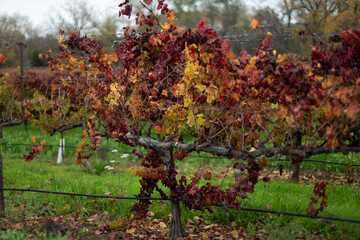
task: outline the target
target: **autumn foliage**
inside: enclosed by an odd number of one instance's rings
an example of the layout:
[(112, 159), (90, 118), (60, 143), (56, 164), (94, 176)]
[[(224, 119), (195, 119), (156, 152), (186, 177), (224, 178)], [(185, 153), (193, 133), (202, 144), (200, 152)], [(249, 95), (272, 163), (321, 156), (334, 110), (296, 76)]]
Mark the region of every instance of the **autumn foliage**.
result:
[[(211, 206), (220, 205), (224, 207), (239, 208), (242, 199), (252, 192), (267, 161), (265, 157), (259, 161), (255, 158), (262, 156), (290, 155), (299, 159), (322, 153), (360, 151), (360, 97), (359, 93), (360, 81), (360, 30), (356, 29), (342, 33), (332, 39), (328, 45), (321, 47), (312, 46), (311, 59), (292, 58), (268, 47), (273, 34), (268, 33), (258, 48), (256, 55), (252, 56), (244, 52), (238, 57), (231, 51), (229, 43), (219, 37), (215, 30), (208, 28), (205, 20), (200, 22), (196, 29), (184, 30), (176, 26), (174, 14), (163, 1), (154, 2), (150, 0), (141, 4), (150, 11), (148, 17), (140, 13), (136, 14), (136, 24), (148, 27), (143, 33), (127, 27), (116, 51), (111, 54), (103, 54), (103, 46), (100, 41), (73, 33), (67, 39), (62, 31), (59, 41), (60, 54), (54, 55), (50, 53), (43, 57), (58, 77), (45, 92), (37, 91), (37, 95), (27, 103), (28, 111), (48, 132), (63, 131), (76, 127), (82, 127), (84, 131), (81, 142), (75, 153), (77, 164), (88, 158), (98, 147), (104, 137), (132, 147), (142, 146), (148, 151), (145, 156), (135, 151), (142, 161), (142, 168), (136, 174), (140, 176), (142, 188), (138, 196), (143, 197), (150, 196), (155, 191), (167, 197), (158, 185), (163, 184), (171, 190), (170, 198), (182, 200), (188, 209), (211, 210)], [(197, 174), (193, 177), (177, 176), (173, 159), (183, 160), (191, 151), (206, 152), (235, 159), (231, 164), (237, 175), (236, 181), (226, 188), (208, 183), (199, 185), (200, 179), (210, 180), (208, 175)], [(133, 210), (140, 216), (144, 216), (151, 201), (145, 200), (133, 206)], [(133, 10), (128, 0), (121, 4), (120, 15), (131, 16)], [(150, 4), (157, 4), (157, 10), (167, 19), (163, 22), (151, 11)], [(325, 199), (325, 185), (321, 185), (315, 194)], [(91, 151), (86, 155), (83, 150), (91, 143)], [(255, 29), (258, 24), (255, 19), (252, 24)], [(318, 210), (322, 210), (326, 205), (325, 201)], [(311, 207), (310, 214), (314, 214), (315, 209)]]

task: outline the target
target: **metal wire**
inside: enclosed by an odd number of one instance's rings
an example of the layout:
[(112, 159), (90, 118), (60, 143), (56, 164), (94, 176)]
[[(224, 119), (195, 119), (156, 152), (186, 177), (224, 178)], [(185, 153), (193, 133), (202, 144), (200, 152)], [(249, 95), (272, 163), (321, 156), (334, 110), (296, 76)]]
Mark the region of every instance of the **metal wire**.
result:
[[(344, 163), (327, 161), (311, 159), (304, 159), (303, 162), (317, 163), (324, 164), (329, 164), (347, 166), (348, 164), (349, 163)], [(198, 155), (191, 155), (190, 153), (189, 157), (203, 158), (212, 159), (228, 159), (225, 157), (210, 156)], [(128, 151), (119, 150), (115, 149), (110, 149), (107, 148), (99, 150), (102, 151), (117, 153), (132, 154), (132, 152)], [(34, 146), (34, 144), (20, 143), (6, 143), (2, 142), (0, 145), (11, 146)], [(279, 161), (290, 162), (293, 160), (283, 159), (267, 159), (270, 161)], [(47, 144), (46, 147), (56, 148), (60, 148), (60, 146), (59, 145), (55, 145)], [(76, 146), (67, 145), (64, 147), (68, 148), (72, 148), (76, 149), (78, 147)], [(354, 164), (350, 163), (352, 167), (360, 167), (360, 164)], [(90, 147), (88, 147), (84, 149), (90, 149)]]
[[(143, 197), (136, 197), (114, 196), (100, 195), (84, 194), (74, 193), (62, 192), (42, 190), (30, 189), (8, 188), (4, 188), (0, 190), (1, 191), (12, 191), (31, 192), (44, 193), (61, 195), (78, 196), (84, 197), (101, 198), (113, 199), (126, 200), (161, 200), (170, 201), (174, 199), (169, 198), (165, 198)], [(234, 210), (239, 210), (256, 212), (283, 215), (298, 217), (302, 217), (316, 219), (321, 219), (334, 221), (345, 222), (360, 224), (359, 220), (346, 219), (335, 217), (317, 216), (294, 213), (282, 211), (276, 211), (261, 209), (251, 208), (240, 206), (240, 209), (236, 209), (230, 208)], [(224, 207), (218, 204), (217, 203), (216, 207)]]

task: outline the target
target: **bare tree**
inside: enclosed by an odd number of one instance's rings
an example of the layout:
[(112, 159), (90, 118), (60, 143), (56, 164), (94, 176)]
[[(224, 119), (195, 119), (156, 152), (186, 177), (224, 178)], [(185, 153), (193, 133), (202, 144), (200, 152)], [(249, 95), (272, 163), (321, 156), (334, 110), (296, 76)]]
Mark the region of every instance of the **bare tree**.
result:
[(289, 27), (294, 13), (296, 16), (296, 20), (306, 27), (308, 31), (319, 33), (324, 33), (324, 26), (329, 18), (337, 12), (338, 8), (338, 0), (283, 0), (283, 8), (288, 19), (288, 25)]
[(120, 21), (122, 21), (120, 19), (115, 16), (109, 15), (98, 25), (97, 30), (97, 35), (99, 35), (97, 38), (103, 42), (104, 46), (104, 52), (106, 53), (110, 53), (112, 48), (116, 46), (114, 43), (118, 40), (119, 36), (117, 34), (121, 25)]
[(96, 13), (92, 6), (84, 0), (78, 1), (73, 1), (69, 0), (57, 9), (53, 11), (54, 13), (50, 15), (50, 20), (51, 24), (50, 25), (51, 29), (50, 31), (57, 34), (60, 29), (65, 31), (67, 33), (71, 33), (77, 31), (79, 35), (84, 34), (90, 34), (93, 28), (97, 26), (97, 20)]
[(284, 11), (283, 16), (285, 16), (287, 19), (287, 27), (289, 28), (291, 27), (291, 23), (293, 15), (296, 9), (296, 7), (295, 0), (283, 0), (283, 7), (282, 7)]
[(32, 37), (38, 35), (37, 31), (33, 28), (31, 23), (28, 17), (22, 15), (16, 14), (12, 16), (3, 14), (5, 15), (0, 15), (0, 38), (3, 39), (23, 39), (26, 37)]
[(0, 52), (5, 55), (7, 59), (6, 63), (5, 63), (0, 66), (4, 68), (9, 67), (15, 67), (19, 65), (19, 55), (18, 46), (15, 44), (18, 42), (23, 42), (29, 39), (34, 39), (38, 37), (38, 30), (33, 27), (28, 17), (21, 15), (17, 14), (13, 15), (8, 15), (4, 14), (0, 16)]

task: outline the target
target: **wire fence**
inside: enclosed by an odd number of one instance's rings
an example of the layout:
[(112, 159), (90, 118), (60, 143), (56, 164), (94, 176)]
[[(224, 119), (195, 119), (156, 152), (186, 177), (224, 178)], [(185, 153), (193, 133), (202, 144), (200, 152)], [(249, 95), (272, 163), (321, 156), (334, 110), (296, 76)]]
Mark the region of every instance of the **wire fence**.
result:
[[(86, 194), (76, 193), (62, 192), (46, 190), (31, 189), (11, 188), (1, 188), (0, 193), (2, 196), (4, 191), (12, 191), (27, 192), (48, 194), (52, 194), (68, 196), (74, 196), (92, 198), (114, 199), (119, 200), (135, 200), (166, 201), (170, 201), (175, 199), (169, 198), (145, 197), (118, 196), (102, 195)], [(234, 210), (254, 212), (281, 215), (293, 217), (300, 217), (305, 218), (318, 219), (330, 221), (345, 222), (355, 224), (360, 224), (360, 220), (349, 219), (338, 217), (321, 216), (309, 215), (298, 213), (283, 211), (277, 211), (265, 209), (252, 208), (242, 206), (238, 209), (229, 208)], [(304, 162), (318, 163), (323, 164), (335, 164), (345, 166), (348, 164), (343, 163), (327, 161), (311, 159), (305, 159)], [(0, 145), (11, 146), (34, 146), (34, 144), (20, 143), (7, 143), (1, 142)], [(103, 151), (111, 152), (116, 153), (132, 154), (132, 152), (119, 150), (116, 149), (104, 148)], [(202, 158), (223, 159), (227, 158), (214, 156), (194, 155), (189, 155), (191, 157)], [(268, 159), (271, 161), (292, 161), (287, 159)], [(60, 148), (60, 145), (47, 145), (47, 147)], [(68, 145), (65, 147), (72, 148), (77, 148), (77, 146)], [(224, 208), (225, 207), (219, 204), (215, 207), (220, 207)], [(354, 167), (360, 166), (359, 164), (353, 164)]]
[[(118, 196), (100, 195), (84, 194), (74, 193), (62, 192), (43, 190), (31, 189), (9, 188), (0, 189), (0, 192), (5, 191), (12, 191), (29, 192), (42, 193), (62, 195), (74, 196), (94, 198), (114, 199), (123, 200), (154, 200), (171, 201), (175, 199), (170, 198), (166, 198), (144, 197), (136, 197)], [(360, 220), (347, 219), (336, 217), (319, 216), (302, 214), (283, 211), (276, 211), (263, 209), (251, 208), (240, 206), (239, 209), (230, 208), (234, 210), (246, 211), (275, 214), (279, 215), (283, 215), (296, 217), (300, 217), (316, 219), (320, 219), (333, 221), (353, 223), (360, 224)], [(218, 204), (215, 206), (224, 208), (222, 205)], [(180, 199), (177, 200), (181, 201)]]
[[(12, 191), (36, 193), (50, 194), (79, 197), (111, 199), (124, 200), (135, 200), (166, 201), (171, 201), (175, 199), (169, 198), (145, 197), (115, 196), (74, 193), (45, 190), (32, 189), (10, 188), (0, 188), (0, 194), (2, 195), (4, 191)], [(282, 211), (276, 211), (264, 209), (251, 208), (240, 205), (240, 209), (232, 209), (234, 210), (265, 213), (295, 217), (299, 217), (332, 221), (345, 222), (356, 224), (360, 224), (360, 220), (346, 219), (338, 217), (316, 216), (290, 212)], [(248, 34), (247, 29), (243, 27), (245, 29), (242, 34), (230, 34), (222, 35), (221, 37), (231, 42), (235, 42), (238, 44), (246, 44), (253, 41), (259, 42), (264, 39), (258, 34)], [(282, 42), (293, 41), (298, 38), (298, 32), (292, 32), (278, 33), (274, 32), (274, 37)], [(347, 167), (348, 163), (311, 159), (304, 159), (303, 162), (338, 165)], [(190, 154), (189, 157), (211, 159), (228, 159), (225, 157), (212, 156), (204, 155), (194, 155)], [(26, 143), (11, 143), (1, 142), (0, 145), (7, 146), (34, 146), (34, 144)], [(107, 148), (103, 148), (101, 151), (116, 153), (131, 154), (133, 152)], [(24, 80), (24, 83), (31, 82), (49, 82), (51, 79), (33, 79), (29, 80)], [(270, 158), (269, 161), (291, 162), (291, 159), (282, 159), (280, 158), (276, 159)], [(118, 37), (112, 41), (106, 42), (103, 44), (113, 46), (119, 41)], [(301, 37), (302, 40), (311, 39), (314, 37), (308, 35)], [(47, 144), (47, 147), (54, 148), (59, 148), (62, 146)], [(76, 149), (77, 146), (67, 145), (64, 147), (69, 148)], [(350, 163), (352, 167), (360, 167), (360, 164), (354, 164)], [(12, 45), (8, 43), (6, 48), (12, 48)], [(18, 131), (20, 130), (14, 128), (6, 130)], [(264, 30), (272, 26), (263, 26)], [(328, 36), (319, 36), (327, 40)], [(218, 204), (217, 207), (223, 207), (222, 205)], [(50, 45), (45, 47), (49, 49)], [(42, 41), (47, 44), (49, 42)], [(258, 27), (261, 29), (262, 26)]]

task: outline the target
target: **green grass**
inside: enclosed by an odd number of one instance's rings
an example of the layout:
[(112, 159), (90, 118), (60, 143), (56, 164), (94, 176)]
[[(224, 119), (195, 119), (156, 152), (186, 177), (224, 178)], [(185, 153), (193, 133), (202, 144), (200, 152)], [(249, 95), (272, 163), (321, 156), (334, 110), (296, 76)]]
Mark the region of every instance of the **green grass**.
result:
[[(81, 166), (71, 165), (56, 165), (43, 161), (37, 159), (31, 162), (25, 162), (21, 160), (13, 158), (7, 158), (4, 163), (5, 186), (11, 188), (27, 188), (87, 194), (100, 195), (108, 194), (115, 195), (135, 195), (140, 187), (137, 177), (127, 172), (122, 174), (109, 173), (105, 172), (99, 176), (91, 173), (85, 168)], [(9, 192), (9, 197), (17, 199), (21, 202), (25, 201), (30, 205), (35, 207), (42, 203), (46, 203), (45, 205), (49, 206), (49, 211), (56, 211), (58, 213), (63, 214), (78, 208), (91, 209), (95, 210), (108, 209), (115, 215), (129, 215), (130, 203), (119, 202), (106, 199), (88, 199), (81, 197), (77, 197), (28, 193)], [(119, 168), (124, 166), (119, 164)], [(89, 214), (85, 212), (82, 214)]]
[[(0, 144), (10, 144), (6, 145), (6, 149), (9, 153), (13, 153), (17, 157), (31, 150), (31, 146), (27, 146), (17, 145), (15, 144), (33, 144), (32, 140), (32, 136), (38, 137), (38, 143), (45, 139), (48, 146), (44, 154), (45, 154), (49, 157), (53, 157), (57, 156), (59, 143), (61, 135), (57, 133), (51, 136), (47, 133), (40, 132), (38, 128), (34, 127), (28, 126), (26, 131), (24, 126), (23, 125), (15, 127), (3, 129), (3, 137), (0, 141)], [(77, 128), (66, 132), (64, 135), (65, 140), (65, 155), (73, 155), (76, 147), (81, 143), (82, 132), (81, 128)], [(120, 144), (111, 140), (104, 139), (99, 147), (106, 149), (115, 149), (121, 152), (124, 151), (129, 152), (133, 149), (123, 144)], [(66, 147), (67, 146), (72, 146), (70, 147)]]
[[(122, 196), (133, 196), (138, 193), (140, 188), (139, 177), (133, 175), (128, 167), (139, 164), (135, 157), (118, 158), (113, 165), (117, 171), (104, 171), (101, 175), (97, 175), (83, 167), (70, 164), (68, 159), (67, 164), (59, 165), (54, 164), (56, 159), (47, 159), (40, 157), (31, 162), (25, 162), (20, 158), (8, 157), (4, 155), (4, 163), (5, 187), (12, 188), (27, 188), (100, 195), (108, 194)], [(250, 230), (256, 226), (257, 221), (261, 220), (266, 228), (274, 228), (271, 233), (278, 237), (285, 234), (289, 234), (300, 229), (304, 231), (320, 231), (324, 237), (331, 237), (335, 239), (343, 234), (352, 239), (360, 237), (359, 225), (355, 224), (322, 221), (304, 218), (271, 215), (242, 211), (225, 210), (220, 208), (215, 208), (212, 214), (186, 210), (181, 205), (184, 222), (196, 216), (200, 216), (207, 220), (227, 224), (234, 222), (239, 226)], [(106, 211), (115, 219), (130, 214), (131, 204), (136, 201), (121, 200), (111, 201), (107, 199), (98, 199), (25, 192), (5, 192), (8, 213), (15, 213), (17, 207), (25, 202), (29, 207), (26, 212), (27, 216), (72, 214), (76, 213), (84, 217), (89, 216), (95, 212), (102, 212)], [(313, 186), (292, 184), (285, 181), (277, 181), (269, 183), (258, 183), (253, 194), (249, 195), (249, 199), (244, 200), (242, 205), (246, 207), (266, 209), (270, 206), (272, 210), (293, 212), (304, 214), (312, 196)], [(344, 185), (329, 185), (327, 191), (329, 205), (321, 215), (328, 216), (339, 216), (345, 218), (359, 220), (360, 212), (360, 188)], [(170, 212), (169, 203), (162, 203), (155, 201), (151, 210), (155, 212), (155, 217), (167, 216)], [(179, 167), (185, 169), (189, 166), (185, 162)], [(281, 227), (282, 231), (275, 230)], [(229, 183), (225, 181), (223, 185)]]
[(67, 236), (61, 236), (60, 232), (56, 235), (46, 236), (48, 235), (39, 232), (38, 231), (37, 236), (33, 235), (30, 239), (29, 234), (23, 231), (16, 230), (12, 231), (10, 230), (5, 231), (0, 233), (0, 238), (3, 240), (47, 240), (66, 240), (67, 238)]
[[(98, 195), (108, 194), (122, 196), (133, 196), (138, 193), (140, 188), (139, 177), (133, 175), (129, 169), (133, 166), (141, 164), (139, 160), (134, 154), (124, 158), (122, 152), (108, 152), (96, 153), (87, 166), (78, 166), (73, 163), (73, 157), (74, 149), (66, 148), (64, 164), (56, 166), (56, 161), (58, 148), (48, 148), (31, 162), (25, 162), (21, 156), (31, 151), (31, 146), (8, 146), (0, 145), (0, 150), (4, 158), (5, 188), (27, 188)], [(258, 235), (265, 234), (272, 239), (293, 239), (299, 236), (300, 232), (310, 233), (314, 231), (318, 232), (320, 238), (338, 239), (344, 236), (348, 239), (360, 239), (360, 231), (359, 224), (354, 224), (331, 221), (325, 221), (285, 216), (269, 215), (254, 212), (227, 210), (215, 207), (213, 213), (202, 213), (198, 211), (188, 211), (181, 205), (182, 213), (184, 221), (200, 216), (207, 221), (228, 224), (234, 224)], [(5, 191), (5, 195), (7, 206), (7, 213), (15, 216), (19, 214), (18, 207), (25, 203), (29, 206), (24, 214), (28, 216), (41, 216), (78, 214), (85, 217), (97, 212), (108, 212), (113, 220), (129, 214), (132, 203), (137, 201), (100, 199), (25, 192), (11, 192)], [(259, 182), (255, 187), (255, 191), (241, 205), (251, 208), (267, 209), (305, 214), (312, 195), (313, 185), (305, 185), (291, 184), (286, 181), (275, 181), (268, 183)], [(360, 220), (360, 191), (358, 187), (343, 185), (329, 185), (326, 190), (329, 205), (320, 215)], [(40, 140), (46, 138), (47, 144), (58, 145), (60, 134), (50, 136), (30, 127), (27, 135), (22, 127), (3, 129), (4, 138), (0, 139), (0, 143), (31, 143), (31, 136), (38, 136)], [(188, 174), (198, 169), (209, 167), (215, 169), (223, 169), (235, 160), (210, 158), (210, 159), (191, 157), (177, 163), (181, 172)], [(302, 163), (302, 170), (319, 171), (334, 171), (339, 174), (344, 173), (345, 167), (335, 165)], [(342, 162), (353, 162), (359, 164), (359, 157), (355, 154), (344, 155), (340, 154), (327, 155), (320, 155), (313, 159)], [(170, 203), (155, 201), (151, 209), (155, 213), (155, 217), (169, 216), (170, 210)], [(80, 142), (81, 130), (77, 129), (65, 134), (66, 144), (75, 146)], [(102, 147), (130, 152), (130, 148), (111, 141), (103, 141)], [(21, 237), (21, 231), (0, 234), (1, 239), (16, 239), (17, 234)], [(230, 183), (228, 179), (224, 180), (213, 178), (212, 183), (226, 186)], [(112, 165), (115, 170), (109, 171), (104, 169), (105, 165)], [(275, 167), (279, 163), (271, 162), (269, 167)], [(282, 162), (289, 169), (291, 164)], [(154, 197), (160, 196), (154, 193)]]

